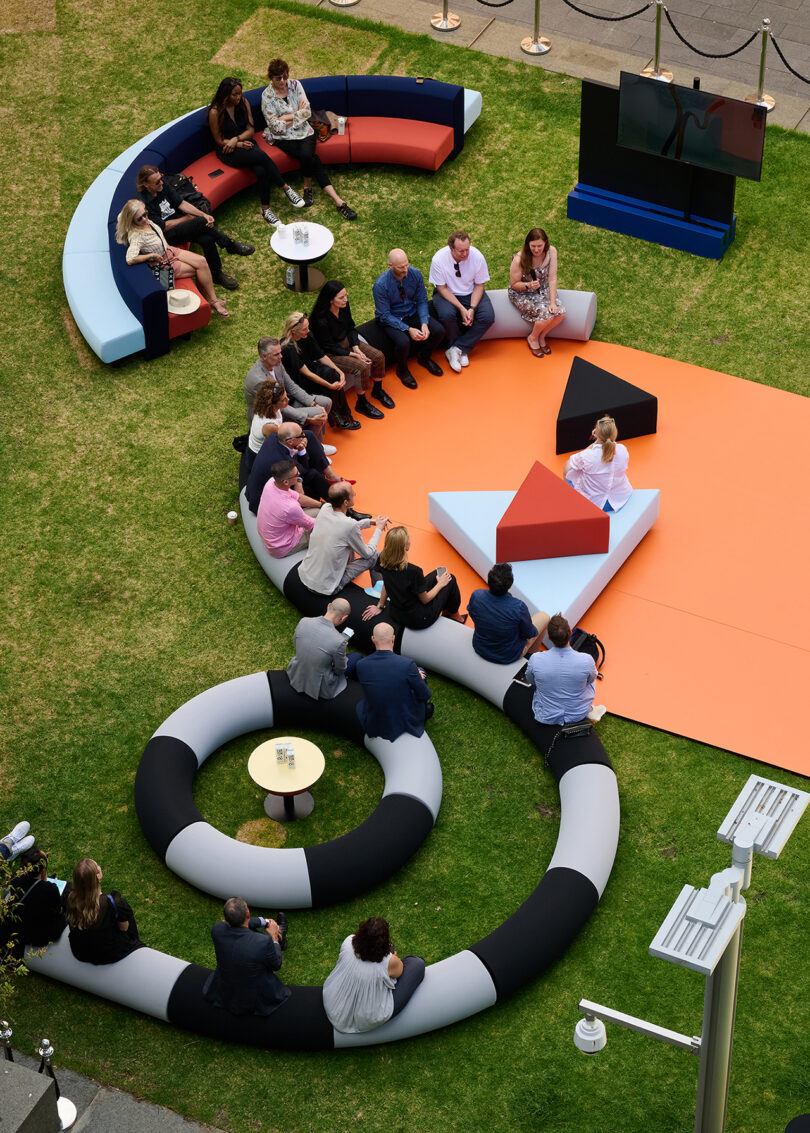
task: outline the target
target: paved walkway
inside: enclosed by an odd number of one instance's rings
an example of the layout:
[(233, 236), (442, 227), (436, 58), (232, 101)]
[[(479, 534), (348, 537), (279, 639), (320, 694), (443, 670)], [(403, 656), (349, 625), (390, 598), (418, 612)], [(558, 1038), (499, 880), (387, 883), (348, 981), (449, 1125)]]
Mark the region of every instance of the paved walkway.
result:
[[(576, 13), (562, 0), (540, 0), (540, 34), (551, 39), (551, 51), (541, 58), (527, 56), (520, 49), (521, 38), (534, 32), (534, 0), (513, 0), (503, 7), (488, 7), (476, 0), (449, 0), (449, 10), (462, 16), (460, 27), (451, 32), (435, 32), (429, 18), (441, 8), (441, 0), (411, 0), (407, 6), (399, 0), (362, 0), (351, 7), (340, 9), (347, 14), (395, 25), (445, 42), (524, 62), (547, 70), (617, 84), (621, 70), (638, 72), (651, 61), (654, 49), (654, 2), (642, 15), (611, 24)], [(810, 80), (810, 0), (694, 0), (668, 0), (667, 9), (683, 37), (704, 52), (727, 52), (742, 44), (766, 17), (771, 18), (772, 31), (790, 65)], [(759, 72), (761, 35), (740, 54), (725, 60), (703, 59), (678, 40), (662, 13), (660, 65), (674, 72), (675, 82), (691, 87), (694, 76), (700, 76), (702, 89), (739, 99), (756, 92)], [(766, 57), (765, 91), (777, 99), (769, 119), (778, 125), (810, 133), (810, 85), (789, 74), (769, 42)], [(572, 0), (581, 8), (602, 15), (619, 15), (640, 9), (646, 0)], [(330, 8), (329, 0), (306, 0), (317, 6)], [(466, 85), (475, 86), (473, 77)]]
[[(93, 1080), (59, 1067), (57, 1050), (54, 1065), (54, 1072), (62, 1095), (77, 1106), (77, 1119), (70, 1133), (110, 1133), (115, 1130), (121, 1133), (223, 1133), (213, 1127), (190, 1122), (174, 1111), (140, 1100), (120, 1090), (104, 1086)], [(14, 1050), (14, 1062), (31, 1069), (38, 1070), (40, 1061)]]

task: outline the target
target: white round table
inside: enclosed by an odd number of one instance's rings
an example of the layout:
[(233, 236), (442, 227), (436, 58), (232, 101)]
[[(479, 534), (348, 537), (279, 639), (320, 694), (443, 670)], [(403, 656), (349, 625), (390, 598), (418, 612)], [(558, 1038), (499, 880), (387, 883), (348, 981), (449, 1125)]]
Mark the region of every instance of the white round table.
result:
[[(265, 800), (264, 809), (269, 817), (281, 823), (309, 816), (314, 808), (314, 798), (308, 789), (321, 777), (325, 768), (325, 760), (322, 752), (313, 742), (297, 737), (282, 736), (266, 741), (253, 750), (248, 761), (248, 771), (253, 781), (269, 792)], [(276, 744), (291, 744), (294, 750), (295, 768), (290, 768), (287, 762), (277, 762)]]
[[(270, 243), (273, 250), (283, 261), (295, 265), (295, 279), (294, 290), (298, 292), (308, 292), (320, 289), (326, 280), (324, 275), (319, 269), (311, 269), (310, 265), (323, 258), (333, 246), (334, 240), (333, 233), (325, 226), (314, 222), (298, 221), (284, 226), (275, 230), (271, 236)], [(307, 231), (309, 241), (307, 245), (294, 242), (293, 228), (300, 228)]]

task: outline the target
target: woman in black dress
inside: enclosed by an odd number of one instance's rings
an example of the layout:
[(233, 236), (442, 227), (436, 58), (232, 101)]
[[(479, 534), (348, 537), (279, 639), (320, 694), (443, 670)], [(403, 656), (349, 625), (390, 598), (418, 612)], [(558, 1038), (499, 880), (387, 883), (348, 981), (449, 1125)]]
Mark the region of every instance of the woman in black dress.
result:
[(217, 156), (224, 164), (234, 167), (249, 167), (256, 176), (260, 197), (262, 218), (270, 224), (276, 226), (281, 222), (270, 208), (270, 186), (273, 184), (281, 188), (295, 208), (304, 207), (304, 201), (286, 181), (269, 155), (264, 152), (254, 140), (255, 131), (251, 108), (244, 96), (241, 81), (232, 77), (226, 77), (220, 84), (208, 110), (208, 125), (214, 140)]
[(311, 332), (308, 318), (299, 310), (290, 314), (285, 321), (281, 336), (282, 362), (291, 379), (312, 395), (323, 394), (332, 398), (333, 408), (328, 421), (333, 427), (352, 430), (360, 428), (360, 422), (353, 418), (345, 394), (347, 388), (356, 388), (354, 380), (348, 377), (332, 362), (321, 345)]
[(392, 619), (407, 628), (416, 630), (430, 627), (441, 615), (462, 623), (467, 621), (467, 615), (458, 614), (461, 598), (457, 582), (445, 568), (439, 568), (425, 576), (420, 568), (408, 561), (410, 540), (407, 528), (400, 526), (389, 530), (378, 564), (383, 580), (383, 588), (377, 604), (369, 606), (363, 612), (364, 621), (374, 618), (384, 610), (386, 600), (390, 600), (389, 610)]
[(142, 946), (131, 907), (118, 891), (113, 890), (106, 894), (101, 889), (102, 870), (94, 860), (85, 857), (75, 866), (72, 884), (67, 885), (64, 892), (65, 914), (70, 931), (69, 942), (72, 953), (77, 960), (98, 965), (114, 963)]
[(331, 360), (347, 377), (357, 375), (362, 387), (357, 397), (356, 410), (371, 418), (381, 418), (383, 413), (368, 402), (366, 395), (370, 387), (372, 396), (388, 409), (395, 408), (394, 400), (381, 388), (387, 364), (383, 352), (360, 339), (352, 315), (345, 286), (340, 280), (329, 280), (322, 287), (310, 316), (310, 326)]

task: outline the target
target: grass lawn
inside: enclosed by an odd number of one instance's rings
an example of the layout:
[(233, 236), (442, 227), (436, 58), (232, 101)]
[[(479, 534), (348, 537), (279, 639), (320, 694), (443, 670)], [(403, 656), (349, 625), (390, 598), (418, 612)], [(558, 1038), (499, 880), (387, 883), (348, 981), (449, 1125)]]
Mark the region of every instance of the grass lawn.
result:
[[(509, 260), (529, 226), (542, 223), (559, 250), (561, 287), (595, 289), (600, 299), (596, 336), (807, 395), (810, 357), (807, 335), (810, 139), (769, 127), (762, 184), (738, 182), (738, 237), (720, 264), (566, 221), (565, 197), (577, 176), (579, 82), (310, 7), (232, 0), (182, 10), (154, 2), (51, 0), (30, 11), (20, 1), (8, 6), (2, 39), (4, 148), (0, 192), (5, 227), (0, 532), (4, 570), (0, 822), (29, 818), (59, 877), (88, 853), (133, 904), (144, 941), (194, 962), (213, 963), (209, 932), (220, 903), (189, 888), (159, 863), (139, 831), (131, 796), (137, 761), (152, 730), (190, 696), (228, 677), (287, 664), (296, 616), (260, 571), (240, 529), (223, 521), (237, 497), (237, 459), (229, 440), (245, 426), (241, 385), (261, 334), (276, 333), (296, 300), (285, 290), (251, 191), (218, 210), (220, 226), (258, 245), (255, 257), (227, 263), (240, 279), (228, 322), (218, 320), (159, 360), (104, 367), (86, 347), (70, 318), (60, 278), (66, 226), (87, 185), (118, 153), (154, 127), (208, 100), (226, 72), (257, 86), (268, 58), (284, 54), (299, 75), (365, 70), (430, 75), (481, 89), (485, 108), (460, 157), (434, 175), (382, 166), (335, 171), (336, 184), (361, 215), (357, 224), (334, 223), (338, 239), (322, 270), (347, 282), (358, 323), (371, 316), (370, 285), (396, 244), (423, 270), (453, 227), (467, 227), (488, 259), (494, 288), (506, 286)], [(751, 770), (805, 787), (804, 780), (612, 717), (599, 730), (616, 768), (622, 800), (622, 838), (609, 888), (587, 929), (555, 968), (501, 1007), (444, 1031), (399, 1045), (330, 1055), (271, 1054), (216, 1044), (33, 976), (0, 1011), (27, 1052), (47, 1032), (57, 1050), (56, 1061), (226, 1130), (528, 1130), (661, 1133), (691, 1128), (698, 1062), (682, 1053), (615, 1029), (600, 1058), (583, 1059), (571, 1043), (577, 1000), (583, 995), (691, 1034), (700, 1030), (703, 987), (699, 976), (648, 957), (648, 944), (684, 882), (700, 885), (731, 862), (729, 849), (714, 842), (715, 831)], [(291, 983), (322, 982), (344, 936), (366, 914), (386, 915), (401, 947), (435, 961), (478, 939), (508, 916), (537, 883), (557, 838), (557, 790), (533, 748), (496, 711), (449, 682), (431, 678), (438, 710), (430, 728), (446, 777), (439, 825), (406, 869), (378, 890), (341, 908), (293, 914), (284, 972)], [(755, 861), (744, 943), (728, 1126), (735, 1133), (775, 1133), (809, 1105), (810, 1050), (804, 998), (810, 822), (804, 819), (779, 862)], [(312, 823), (315, 839), (332, 838), (368, 814), (380, 792), (380, 771), (364, 750), (316, 734), (329, 759)], [(260, 793), (243, 774), (249, 736), (208, 762), (195, 783), (200, 811), (228, 834), (260, 812)], [(734, 457), (756, 452), (756, 437), (738, 436), (731, 418), (707, 474), (734, 475)], [(311, 219), (336, 219), (320, 194)], [(717, 658), (744, 669), (745, 658)]]

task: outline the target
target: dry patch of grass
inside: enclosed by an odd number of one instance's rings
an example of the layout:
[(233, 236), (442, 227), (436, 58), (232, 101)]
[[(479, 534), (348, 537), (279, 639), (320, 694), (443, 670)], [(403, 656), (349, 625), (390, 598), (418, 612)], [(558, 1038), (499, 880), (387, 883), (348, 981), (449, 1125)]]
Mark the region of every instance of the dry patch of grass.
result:
[(0, 34), (23, 34), (33, 32), (52, 31), (56, 30), (56, 7), (55, 0), (5, 0), (0, 18)]
[(236, 840), (245, 843), (258, 846), (276, 848), (283, 846), (287, 839), (287, 832), (284, 825), (268, 818), (249, 820), (239, 828), (236, 834)]
[(327, 31), (322, 21), (274, 9), (262, 8), (249, 17), (213, 57), (211, 61), (236, 71), (264, 77), (269, 59), (278, 56), (288, 59), (295, 76), (326, 75), (335, 73), (335, 60), (340, 59), (339, 72), (347, 74), (361, 74), (369, 71), (387, 45), (385, 37), (368, 31), (330, 24)]

